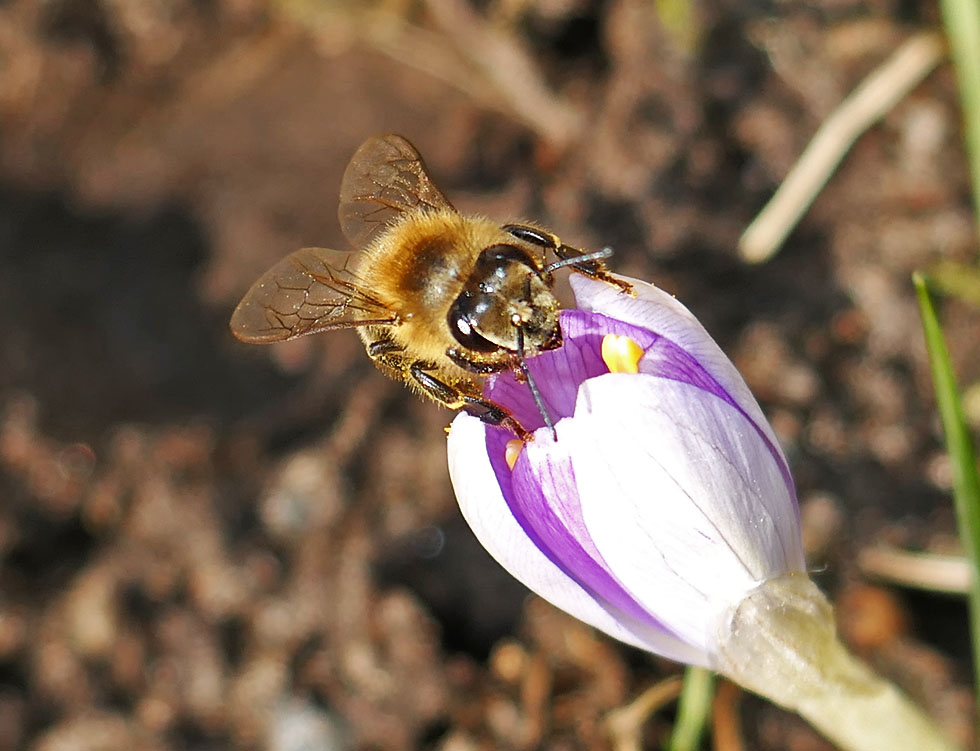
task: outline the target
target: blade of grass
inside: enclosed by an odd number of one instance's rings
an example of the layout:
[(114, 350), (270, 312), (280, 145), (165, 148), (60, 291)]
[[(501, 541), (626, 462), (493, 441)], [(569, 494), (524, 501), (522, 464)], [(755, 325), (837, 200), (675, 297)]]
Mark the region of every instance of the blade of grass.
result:
[(715, 676), (713, 672), (704, 668), (688, 667), (685, 673), (682, 692), (680, 696), (677, 719), (667, 746), (668, 751), (696, 751), (700, 746), (701, 739), (710, 714), (714, 691)]
[(680, 695), (683, 685), (680, 676), (671, 676), (646, 690), (632, 702), (610, 712), (605, 719), (605, 724), (610, 736), (614, 751), (641, 751), (643, 727), (653, 714), (668, 703), (672, 702)]
[(937, 405), (942, 422), (953, 474), (953, 496), (961, 541), (971, 566), (972, 578), (968, 592), (968, 598), (974, 659), (975, 683), (978, 689), (978, 715), (980, 715), (980, 571), (977, 566), (980, 559), (980, 481), (973, 442), (966, 424), (946, 346), (928, 290), (926, 278), (920, 272), (913, 275), (936, 395)]
[(971, 176), (976, 219), (980, 222), (980, 53), (980, 4), (975, 0), (940, 0), (945, 30), (958, 80), (963, 119), (964, 135)]

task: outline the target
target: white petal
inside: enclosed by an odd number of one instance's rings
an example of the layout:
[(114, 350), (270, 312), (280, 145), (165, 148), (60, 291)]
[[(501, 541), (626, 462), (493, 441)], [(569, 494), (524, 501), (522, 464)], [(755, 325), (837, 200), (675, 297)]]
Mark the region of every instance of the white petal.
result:
[[(707, 665), (707, 655), (656, 629), (628, 629), (588, 593), (564, 573), (534, 545), (514, 518), (501, 492), (486, 452), (485, 425), (476, 418), (461, 412), (453, 421), (448, 438), (448, 451), (450, 475), (459, 504), (464, 517), (483, 546), (507, 571), (530, 589), (557, 607), (621, 641), (675, 660), (700, 665)], [(561, 437), (568, 421), (562, 419), (557, 427)]]
[(690, 385), (645, 375), (609, 374), (583, 384), (575, 414), (561, 438), (571, 452), (586, 526), (611, 571), (636, 598), (684, 640), (706, 651), (711, 647), (707, 633), (718, 614), (766, 578), (804, 568), (795, 501), (789, 493), (775, 458), (743, 415), (722, 400)]
[(609, 284), (591, 279), (581, 274), (572, 274), (569, 278), (579, 309), (600, 313), (609, 317), (646, 328), (672, 341), (693, 356), (725, 389), (767, 436), (786, 463), (780, 446), (773, 431), (740, 373), (692, 313), (673, 296), (644, 281), (617, 275), (634, 287), (637, 297), (631, 297)]

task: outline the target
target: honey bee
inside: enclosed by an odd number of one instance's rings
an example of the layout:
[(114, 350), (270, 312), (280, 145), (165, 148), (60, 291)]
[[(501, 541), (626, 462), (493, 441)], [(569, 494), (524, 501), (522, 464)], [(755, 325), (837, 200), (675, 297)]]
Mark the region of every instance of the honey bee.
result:
[[(482, 217), (461, 215), (434, 185), (417, 150), (403, 137), (391, 134), (372, 137), (359, 147), (343, 174), (338, 218), (346, 238), (361, 251), (350, 265), (336, 262), (336, 251), (304, 247), (273, 266), (249, 289), (233, 313), (230, 324), (234, 336), (248, 343), (272, 343), (332, 329), (357, 328), (370, 358), (383, 373), (412, 387), (417, 392), (449, 408), (465, 410), (489, 424), (509, 429), (526, 442), (532, 435), (504, 407), (482, 397), (481, 378), (508, 369), (529, 386), (547, 427), (555, 428), (527, 366), (527, 357), (562, 346), (558, 302), (552, 292), (554, 271), (563, 266), (631, 292), (629, 286), (611, 276), (601, 260), (612, 253), (609, 249), (588, 253), (563, 243), (556, 235), (528, 223), (499, 224)], [(549, 252), (557, 259), (548, 264)]]

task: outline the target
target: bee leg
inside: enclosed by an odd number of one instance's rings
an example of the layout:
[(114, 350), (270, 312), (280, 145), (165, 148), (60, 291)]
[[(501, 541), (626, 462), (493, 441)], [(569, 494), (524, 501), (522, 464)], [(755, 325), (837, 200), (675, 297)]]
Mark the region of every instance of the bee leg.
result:
[(486, 375), (515, 367), (510, 363), (505, 361), (501, 362), (486, 362), (474, 360), (469, 357), (458, 348), (453, 347), (446, 350), (446, 356), (455, 364), (461, 368), (469, 372), (480, 375)]
[[(578, 257), (588, 255), (585, 251), (563, 243), (557, 235), (532, 226), (520, 224), (504, 224), (502, 229), (520, 240), (552, 251), (560, 260), (569, 261)], [(635, 294), (631, 285), (614, 277), (602, 261), (593, 258), (579, 262), (570, 262), (571, 267), (577, 271), (591, 278), (608, 283), (631, 295)]]
[(532, 436), (505, 408), (479, 396), (467, 393), (459, 388), (449, 385), (428, 372), (434, 366), (423, 361), (409, 362), (404, 356), (404, 348), (389, 339), (380, 339), (367, 345), (368, 355), (385, 370), (392, 371), (411, 378), (428, 397), (451, 409), (462, 409), (488, 424), (502, 427), (511, 431), (525, 442), (533, 440)]
[(462, 409), (486, 423), (495, 426), (499, 426), (510, 430), (524, 442), (533, 440), (533, 436), (504, 408), (487, 399), (467, 393), (440, 380), (426, 370), (427, 364), (423, 362), (414, 362), (409, 367), (409, 373), (427, 395), (448, 407), (454, 409)]
[(390, 339), (381, 338), (367, 345), (367, 354), (374, 360), (380, 361), (385, 365), (389, 367), (404, 372), (403, 359), (397, 355), (394, 357), (387, 356), (402, 352), (405, 349)]

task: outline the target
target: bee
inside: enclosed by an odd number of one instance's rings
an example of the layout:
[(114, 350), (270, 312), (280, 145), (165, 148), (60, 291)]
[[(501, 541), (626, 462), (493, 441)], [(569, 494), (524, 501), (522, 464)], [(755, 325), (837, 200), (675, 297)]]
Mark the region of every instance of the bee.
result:
[(234, 336), (248, 343), (273, 343), (333, 329), (357, 328), (370, 358), (382, 372), (448, 408), (465, 410), (491, 425), (502, 426), (526, 442), (533, 437), (506, 408), (483, 397), (480, 380), (493, 373), (510, 370), (530, 388), (546, 426), (555, 434), (554, 426), (526, 363), (530, 356), (562, 346), (558, 303), (552, 291), (554, 270), (565, 266), (630, 292), (629, 286), (613, 277), (602, 262), (611, 249), (588, 253), (565, 244), (555, 235), (529, 223), (498, 224), (486, 218), (461, 215), (433, 183), (418, 151), (405, 139), (391, 133), (370, 138), (357, 149), (343, 175), (340, 192), (339, 219), (343, 234), (360, 253), (338, 264), (336, 251), (312, 247), (296, 251), (271, 268), (249, 289), (233, 313), (230, 324)]

